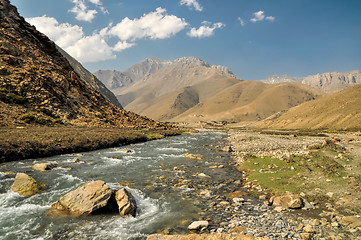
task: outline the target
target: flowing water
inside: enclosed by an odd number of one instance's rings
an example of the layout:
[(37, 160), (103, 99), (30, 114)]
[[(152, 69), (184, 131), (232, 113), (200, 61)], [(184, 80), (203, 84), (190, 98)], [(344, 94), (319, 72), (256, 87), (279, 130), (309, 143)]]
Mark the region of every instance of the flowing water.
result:
[[(187, 226), (191, 220), (198, 220), (204, 210), (201, 203), (191, 195), (195, 192), (190, 183), (175, 187), (174, 183), (181, 179), (189, 178), (198, 179), (196, 174), (206, 171), (212, 165), (221, 161), (225, 163), (230, 162), (228, 154), (210, 150), (209, 146), (222, 140), (226, 134), (210, 132), (204, 132), (200, 134), (179, 136), (127, 146), (70, 155), (61, 155), (43, 159), (36, 159), (0, 164), (0, 239), (124, 239), (144, 239), (148, 234), (169, 229), (179, 232), (185, 232)], [(136, 199), (138, 206), (137, 217), (122, 217), (116, 214), (104, 215), (95, 215), (74, 218), (68, 217), (54, 217), (47, 214), (51, 204), (57, 201), (60, 197), (84, 183), (93, 180), (104, 180), (111, 188), (119, 188), (125, 186), (132, 192)], [(14, 180), (16, 172), (24, 172), (33, 177), (39, 182), (47, 185), (46, 190), (30, 197), (23, 197), (10, 190), (10, 186)], [(41, 162), (56, 162), (59, 166), (51, 171), (41, 172), (32, 169), (33, 164)], [(207, 173), (211, 180), (229, 178), (226, 165), (225, 169)], [(183, 157), (187, 151), (204, 157), (204, 160), (192, 160)], [(175, 166), (187, 171), (174, 171)], [(123, 152), (122, 150), (130, 148), (131, 152)], [(80, 158), (80, 162), (74, 163), (75, 158)]]

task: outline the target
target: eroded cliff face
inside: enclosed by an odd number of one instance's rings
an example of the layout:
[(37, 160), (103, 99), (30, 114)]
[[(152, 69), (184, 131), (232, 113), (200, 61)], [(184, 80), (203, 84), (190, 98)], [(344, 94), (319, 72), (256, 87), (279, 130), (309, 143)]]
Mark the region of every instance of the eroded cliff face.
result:
[(108, 102), (101, 94), (85, 84), (69, 63), (57, 49), (54, 43), (28, 23), (18, 13), (16, 8), (7, 0), (0, 0), (0, 125), (11, 125), (26, 122), (33, 122), (54, 124), (61, 123), (83, 126), (107, 126), (130, 127), (156, 127), (160, 125), (149, 119), (121, 109)]
[(355, 85), (360, 84), (361, 84), (361, 71), (355, 70), (356, 71), (346, 72), (332, 72), (314, 75), (306, 78), (302, 81), (302, 83), (321, 90), (327, 93), (334, 93)]

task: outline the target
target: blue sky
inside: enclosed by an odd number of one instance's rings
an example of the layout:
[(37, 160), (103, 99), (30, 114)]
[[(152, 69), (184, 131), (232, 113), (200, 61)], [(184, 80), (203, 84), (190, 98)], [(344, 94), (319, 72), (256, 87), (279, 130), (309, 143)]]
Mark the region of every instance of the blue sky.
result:
[(212, 64), (228, 66), (240, 79), (259, 80), (275, 74), (287, 74), (295, 76), (306, 76), (324, 72), (361, 70), (361, 0), (181, 0), (10, 0), (18, 9), (19, 13), (73, 56), (92, 72), (101, 69), (123, 70), (146, 58), (157, 57), (164, 59), (173, 59), (186, 56), (196, 56)]

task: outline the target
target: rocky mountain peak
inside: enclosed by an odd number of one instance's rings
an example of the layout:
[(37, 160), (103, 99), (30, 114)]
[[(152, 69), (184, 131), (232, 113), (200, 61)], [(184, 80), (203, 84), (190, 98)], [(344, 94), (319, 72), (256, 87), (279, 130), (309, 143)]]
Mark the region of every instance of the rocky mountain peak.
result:
[(165, 60), (155, 57), (147, 58), (132, 66), (123, 71), (109, 70), (98, 70), (93, 74), (99, 79), (110, 89), (117, 93), (122, 91), (126, 88), (138, 82), (142, 81), (146, 81), (150, 75), (166, 67), (177, 65), (182, 65), (182, 67), (193, 66), (198, 66), (215, 69), (222, 74), (229, 75), (233, 75), (232, 71), (228, 67), (217, 65), (211, 65), (208, 63), (197, 57), (191, 56), (193, 57), (183, 57), (173, 60)]

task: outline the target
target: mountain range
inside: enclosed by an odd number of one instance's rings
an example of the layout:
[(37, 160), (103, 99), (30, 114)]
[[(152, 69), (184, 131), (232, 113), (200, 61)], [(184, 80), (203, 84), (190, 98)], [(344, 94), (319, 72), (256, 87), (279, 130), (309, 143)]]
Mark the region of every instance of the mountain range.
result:
[[(235, 77), (227, 67), (211, 65), (197, 57), (185, 57), (173, 60), (162, 60), (155, 58), (146, 59), (122, 72), (99, 70), (93, 74), (110, 87), (110, 83), (118, 82), (112, 90), (125, 109), (144, 115), (157, 120), (191, 124), (214, 121), (230, 123), (256, 121), (299, 104), (319, 97), (324, 94), (318, 90), (302, 84), (289, 81), (276, 84), (266, 84), (259, 81), (245, 81)], [(284, 76), (276, 79), (290, 79), (299, 81), (303, 79)], [(117, 75), (123, 77), (116, 79)]]
[[(29, 24), (18, 13), (16, 8), (7, 0), (0, 0), (0, 125), (10, 126), (18, 124), (35, 123), (51, 125), (62, 124), (80, 126), (111, 126), (136, 128), (151, 127), (156, 127), (162, 124), (120, 108), (120, 104), (110, 102), (114, 96), (95, 78), (79, 64), (73, 60), (68, 61), (52, 41)], [(100, 92), (109, 97), (108, 101)]]
[(315, 75), (304, 78), (285, 75), (274, 75), (259, 81), (245, 81), (235, 77), (227, 67), (211, 65), (197, 57), (185, 57), (173, 60), (164, 60), (157, 58), (146, 59), (121, 72), (113, 70), (100, 70), (93, 73), (115, 93), (118, 100), (126, 109), (157, 120), (189, 124), (193, 124), (213, 121), (227, 123), (247, 123), (265, 119), (275, 114), (279, 115), (291, 108), (308, 101), (314, 100), (326, 94), (337, 92), (361, 82), (361, 76), (360, 71), (354, 71), (343, 73), (334, 72)]

